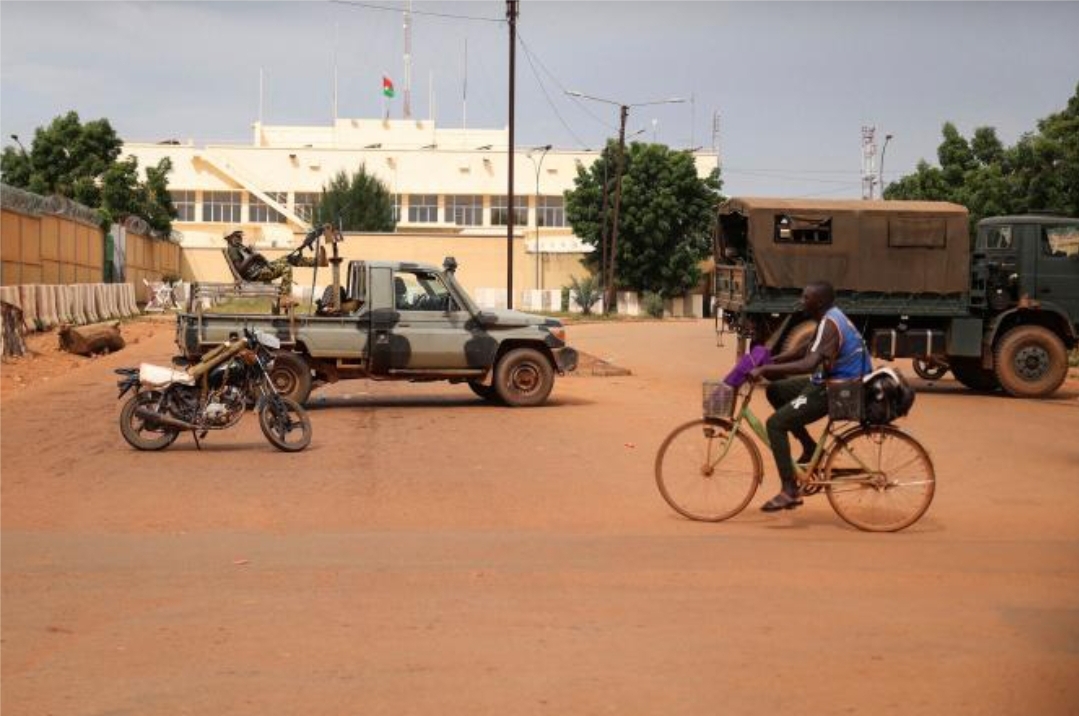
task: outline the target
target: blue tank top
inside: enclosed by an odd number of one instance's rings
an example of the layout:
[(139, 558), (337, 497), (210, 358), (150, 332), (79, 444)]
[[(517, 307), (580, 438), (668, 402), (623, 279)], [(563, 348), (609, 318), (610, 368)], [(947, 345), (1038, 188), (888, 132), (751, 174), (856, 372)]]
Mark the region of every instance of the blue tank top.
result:
[(860, 334), (844, 313), (836, 307), (832, 307), (826, 313), (819, 325), (811, 346), (815, 347), (822, 338), (825, 324), (829, 321), (839, 330), (840, 342), (838, 354), (830, 365), (822, 365), (812, 376), (813, 383), (822, 383), (826, 380), (858, 378), (872, 371), (872, 365), (863, 340)]

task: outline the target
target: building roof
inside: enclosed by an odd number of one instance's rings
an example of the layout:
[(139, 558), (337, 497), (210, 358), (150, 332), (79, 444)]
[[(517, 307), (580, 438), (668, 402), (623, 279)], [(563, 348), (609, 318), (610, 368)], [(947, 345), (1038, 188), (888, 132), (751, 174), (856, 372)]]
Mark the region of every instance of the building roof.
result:
[(922, 212), (941, 214), (967, 214), (968, 210), (964, 206), (948, 202), (873, 200), (831, 200), (766, 197), (731, 197), (720, 206), (720, 211), (724, 213), (758, 210), (811, 211), (831, 212), (842, 211), (871, 212), (882, 211), (893, 212), (897, 211)]

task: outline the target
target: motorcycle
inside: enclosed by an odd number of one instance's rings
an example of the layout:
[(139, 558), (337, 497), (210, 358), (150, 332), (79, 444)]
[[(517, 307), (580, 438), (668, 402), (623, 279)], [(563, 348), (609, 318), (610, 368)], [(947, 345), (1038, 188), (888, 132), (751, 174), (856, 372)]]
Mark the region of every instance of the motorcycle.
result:
[(243, 337), (236, 337), (209, 352), (198, 362), (185, 370), (144, 363), (137, 368), (122, 368), (115, 371), (120, 377), (118, 400), (131, 391), (135, 391), (122, 408), (119, 420), (121, 432), (126, 441), (136, 449), (148, 451), (162, 450), (172, 444), (181, 432), (191, 430), (197, 447), (210, 430), (223, 430), (236, 425), (250, 406), (254, 406), (262, 432), (269, 442), (282, 451), (295, 452), (307, 448), (312, 436), (311, 421), (303, 407), (277, 393), (269, 374), (274, 359), (270, 351), (280, 349), (280, 342), (274, 335), (245, 328)]

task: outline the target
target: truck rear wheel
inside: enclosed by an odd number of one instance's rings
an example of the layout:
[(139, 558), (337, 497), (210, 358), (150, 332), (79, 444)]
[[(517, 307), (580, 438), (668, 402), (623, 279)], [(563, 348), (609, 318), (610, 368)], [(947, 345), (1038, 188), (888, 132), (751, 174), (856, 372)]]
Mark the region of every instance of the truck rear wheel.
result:
[(270, 378), (279, 394), (303, 406), (308, 398), (312, 388), (312, 377), (310, 368), (305, 359), (300, 355), (295, 353), (283, 351), (275, 354), (273, 365), (270, 371)]
[(507, 405), (513, 407), (528, 407), (540, 405), (546, 400), (553, 387), (554, 379), (554, 372), (550, 362), (540, 351), (528, 348), (518, 348), (508, 351), (499, 361), (495, 370), (494, 387), (502, 401)]
[(799, 323), (792, 328), (787, 334), (782, 343), (781, 352), (788, 352), (797, 348), (808, 346), (814, 335), (817, 327), (816, 321), (807, 320)]
[(963, 385), (973, 390), (983, 392), (989, 392), (997, 390), (1001, 386), (993, 371), (982, 367), (980, 358), (960, 357), (949, 357), (948, 364), (956, 379)]
[(1066, 349), (1061, 339), (1048, 329), (1038, 325), (1022, 325), (1009, 330), (997, 344), (994, 355), (996, 375), (1005, 391), (1014, 397), (1045, 397), (1056, 391), (1065, 380), (1068, 366)]

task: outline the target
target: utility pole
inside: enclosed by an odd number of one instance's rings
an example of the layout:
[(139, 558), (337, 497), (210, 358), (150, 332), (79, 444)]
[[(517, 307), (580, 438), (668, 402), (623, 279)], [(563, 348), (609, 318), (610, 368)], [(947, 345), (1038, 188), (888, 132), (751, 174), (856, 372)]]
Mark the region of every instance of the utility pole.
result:
[(616, 294), (614, 281), (617, 256), (617, 248), (621, 194), (624, 155), (625, 135), (625, 129), (629, 107), (625, 105), (620, 105), (620, 118), (619, 139), (616, 169), (616, 180), (612, 224), (611, 244), (608, 281), (605, 287), (605, 308), (608, 313), (612, 312), (616, 304)]
[(602, 197), (601, 220), (600, 234), (601, 242), (601, 259), (599, 275), (601, 284), (604, 290), (604, 299), (606, 302), (606, 290), (608, 255), (608, 225), (607, 218), (609, 193), (608, 188), (609, 181), (608, 176), (609, 163), (610, 157), (604, 157), (604, 171)]
[[(565, 91), (568, 95), (618, 106), (620, 111), (620, 123), (616, 172), (616, 182), (611, 234), (611, 246), (607, 277), (605, 279), (605, 309), (608, 313), (614, 310), (615, 289), (614, 280), (616, 270), (618, 230), (625, 143), (626, 137), (625, 132), (629, 109), (633, 107), (637, 107), (661, 104), (672, 104), (686, 102), (681, 98), (673, 98), (661, 100), (628, 104), (589, 95), (576, 91)], [(635, 136), (645, 130), (641, 129), (630, 136)]]
[(507, 17), (509, 28), (509, 49), (508, 138), (509, 142), (508, 151), (507, 228), (507, 309), (513, 309), (513, 251), (514, 217), (514, 180), (515, 146), (515, 65), (516, 23), (519, 11), (519, 0), (507, 0)]

